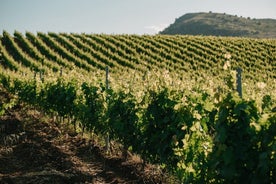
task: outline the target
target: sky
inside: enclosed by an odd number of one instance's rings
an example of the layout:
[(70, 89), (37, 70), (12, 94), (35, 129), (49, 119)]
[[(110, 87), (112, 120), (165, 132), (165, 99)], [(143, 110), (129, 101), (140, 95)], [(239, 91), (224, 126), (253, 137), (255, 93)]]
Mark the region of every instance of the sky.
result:
[(90, 33), (120, 34), (155, 34), (162, 30), (166, 27), (173, 23), (175, 19), (187, 13), (202, 12), (209, 12), (224, 13), (246, 17), (257, 18), (272, 18), (276, 19), (276, 0), (0, 0), (0, 35), (4, 30), (12, 33), (16, 30), (22, 32), (30, 31), (34, 33), (39, 32), (45, 32)]

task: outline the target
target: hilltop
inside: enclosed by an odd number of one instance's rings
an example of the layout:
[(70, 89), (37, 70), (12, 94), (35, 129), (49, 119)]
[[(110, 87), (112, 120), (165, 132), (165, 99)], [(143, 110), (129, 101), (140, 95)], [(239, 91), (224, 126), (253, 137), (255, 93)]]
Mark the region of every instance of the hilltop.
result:
[(276, 38), (276, 19), (258, 19), (247, 17), (240, 17), (236, 15), (231, 15), (223, 13), (214, 13), (210, 12), (208, 13), (189, 13), (182, 16), (176, 19), (174, 23), (159, 33), (162, 34), (176, 34), (197, 35), (230, 36), (244, 37), (263, 38)]

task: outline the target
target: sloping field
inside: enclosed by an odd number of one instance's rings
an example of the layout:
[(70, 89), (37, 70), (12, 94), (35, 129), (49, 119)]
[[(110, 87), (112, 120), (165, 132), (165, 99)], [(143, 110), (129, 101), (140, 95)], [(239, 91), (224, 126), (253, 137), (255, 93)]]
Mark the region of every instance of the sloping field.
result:
[(154, 36), (118, 35), (102, 35), (50, 33), (37, 33), (37, 35), (28, 32), (24, 35), (18, 32), (11, 35), (4, 31), (1, 40), (1, 65), (8, 69), (24, 72), (28, 69), (30, 71), (38, 71), (42, 70), (49, 75), (62, 69), (67, 72), (73, 69), (81, 73), (104, 71), (107, 65), (113, 73), (119, 74), (123, 71), (134, 71), (142, 75), (147, 72), (161, 69), (180, 74), (187, 74), (200, 76), (204, 74), (208, 74), (212, 76), (216, 76), (224, 73), (222, 69), (226, 61), (229, 60), (232, 67), (241, 67), (244, 71), (245, 76), (253, 79), (257, 81), (265, 80), (268, 78), (276, 78), (275, 70), (276, 52), (276, 40), (247, 39), (243, 38), (206, 37), (194, 36), (172, 36), (158, 35)]
[(167, 36), (163, 35), (149, 36), (145, 35), (141, 36), (133, 35), (104, 35), (53, 33), (37, 33), (36, 35), (28, 32), (24, 35), (19, 32), (15, 32), (13, 36), (6, 32), (2, 33), (0, 45), (1, 52), (0, 59), (0, 64), (5, 71), (15, 71), (27, 78), (39, 77), (45, 80), (54, 80), (62, 75), (64, 79), (69, 80), (73, 79), (87, 82), (105, 80), (105, 68), (109, 67), (110, 75), (110, 79), (113, 84), (113, 89), (116, 86), (127, 86), (131, 83), (133, 88), (144, 84), (145, 78), (150, 84), (158, 83), (162, 78), (162, 81), (168, 81), (169, 74), (172, 85), (182, 88), (185, 86), (193, 86), (198, 85), (202, 88), (214, 88), (225, 86), (225, 76), (234, 75), (230, 72), (240, 66), (243, 72), (244, 93), (251, 97), (256, 95), (251, 93), (265, 86), (270, 88), (264, 90), (273, 94), (275, 89), (276, 69), (276, 39), (258, 39), (236, 38), (212, 37), (190, 36)]
[[(110, 148), (109, 140), (114, 140), (122, 145), (122, 149), (140, 155), (144, 162), (156, 164), (163, 170), (171, 174), (182, 183), (242, 183), (260, 182), (271, 183), (275, 181), (276, 149), (276, 113), (276, 40), (270, 39), (227, 38), (221, 37), (146, 35), (113, 35), (37, 33), (36, 35), (28, 32), (24, 35), (18, 32), (11, 35), (4, 31), (0, 38), (0, 86), (15, 97), (12, 101), (0, 103), (0, 115), (5, 115), (9, 108), (21, 103), (27, 104), (50, 116), (54, 122), (62, 122), (72, 127), (76, 133), (87, 133), (101, 136), (108, 152)], [(242, 97), (238, 96), (236, 81), (241, 81)], [(239, 67), (242, 71), (241, 78), (235, 73)]]

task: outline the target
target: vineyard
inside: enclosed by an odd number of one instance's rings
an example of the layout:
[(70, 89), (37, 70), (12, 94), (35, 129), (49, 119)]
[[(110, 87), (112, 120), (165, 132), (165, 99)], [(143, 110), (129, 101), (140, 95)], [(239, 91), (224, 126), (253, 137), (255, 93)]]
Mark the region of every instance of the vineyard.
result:
[[(79, 132), (88, 132), (105, 137), (107, 149), (109, 145), (109, 139), (118, 141), (125, 149), (137, 154), (146, 162), (158, 164), (177, 178), (181, 183), (271, 183), (276, 182), (276, 39), (227, 38), (221, 37), (150, 35), (122, 35), (50, 33), (32, 33), (28, 32), (24, 35), (17, 31), (12, 35), (4, 31), (0, 38), (0, 86), (17, 97), (13, 101), (0, 103), (0, 115), (4, 114), (6, 109), (19, 102), (25, 103), (37, 108), (51, 116), (66, 120)], [(237, 68), (242, 69), (242, 98), (236, 93)]]

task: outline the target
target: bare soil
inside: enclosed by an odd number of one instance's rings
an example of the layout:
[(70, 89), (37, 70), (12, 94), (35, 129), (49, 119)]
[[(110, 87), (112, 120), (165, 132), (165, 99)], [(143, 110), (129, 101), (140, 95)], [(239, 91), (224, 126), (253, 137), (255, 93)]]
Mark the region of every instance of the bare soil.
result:
[[(139, 157), (129, 153), (127, 159), (124, 159), (119, 149), (114, 148), (110, 154), (106, 154), (102, 146), (94, 139), (85, 138), (78, 134), (72, 133), (65, 124), (60, 124), (53, 120), (34, 108), (28, 107), (22, 105), (17, 105), (10, 109), (6, 110), (5, 114), (0, 117), (0, 184), (13, 183), (37, 183), (35, 184), (44, 183), (107, 183), (111, 184), (120, 183), (166, 183), (160, 168), (149, 164), (143, 165)], [(9, 101), (10, 95), (0, 90), (0, 102)]]

